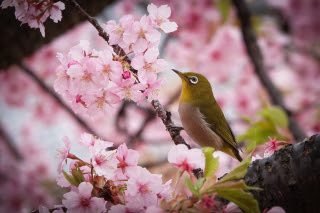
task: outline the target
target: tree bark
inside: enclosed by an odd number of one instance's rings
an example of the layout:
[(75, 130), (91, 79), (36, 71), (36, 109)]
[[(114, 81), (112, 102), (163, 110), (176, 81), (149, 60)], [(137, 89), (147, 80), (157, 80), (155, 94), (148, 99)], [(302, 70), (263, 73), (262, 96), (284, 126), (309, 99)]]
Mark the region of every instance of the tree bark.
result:
[(320, 208), (320, 198), (319, 194), (320, 190), (320, 134), (317, 134), (304, 141), (294, 145), (289, 145), (277, 151), (270, 157), (254, 161), (249, 167), (244, 179), (247, 185), (262, 188), (263, 190), (259, 191), (257, 190), (251, 191), (253, 195), (258, 201), (261, 210), (275, 206), (281, 206), (287, 213), (294, 212), (319, 212)]
[[(1, 49), (0, 56), (0, 69), (4, 69), (13, 64), (19, 64), (25, 57), (30, 55), (45, 44), (50, 43), (53, 39), (71, 29), (77, 24), (87, 19), (80, 15), (75, 15), (79, 11), (68, 1), (64, 1), (66, 8), (62, 12), (62, 20), (56, 24), (50, 19), (48, 18), (44, 25), (45, 25), (46, 38), (42, 37), (39, 29), (32, 29), (26, 24), (21, 25), (21, 22), (17, 20), (14, 14), (15, 8), (11, 7), (4, 9), (0, 8), (0, 27), (1, 31), (0, 48)], [(115, 0), (93, 0), (95, 1), (78, 0), (79, 4), (89, 13), (92, 15), (96, 15), (102, 11), (106, 6), (111, 4)]]

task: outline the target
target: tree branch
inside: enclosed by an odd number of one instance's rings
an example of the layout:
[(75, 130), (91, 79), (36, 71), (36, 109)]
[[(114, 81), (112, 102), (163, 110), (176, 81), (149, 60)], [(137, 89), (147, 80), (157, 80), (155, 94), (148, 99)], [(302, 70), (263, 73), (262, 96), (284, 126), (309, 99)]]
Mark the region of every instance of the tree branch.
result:
[(88, 125), (85, 121), (76, 115), (70, 107), (65, 104), (59, 96), (58, 97), (54, 91), (53, 91), (40, 79), (38, 77), (33, 71), (24, 64), (21, 64), (19, 65), (23, 72), (27, 74), (30, 78), (42, 88), (44, 92), (45, 92), (50, 96), (56, 100), (61, 106), (63, 108), (81, 125), (86, 131), (96, 136), (103, 138), (103, 137), (100, 136), (90, 127)]
[[(44, 45), (47, 44), (60, 35), (62, 35), (76, 25), (85, 20), (85, 18), (81, 16), (74, 16), (74, 12), (78, 10), (73, 7), (71, 3), (65, 2), (66, 9), (62, 11), (62, 20), (58, 23), (54, 23), (50, 18), (44, 23), (46, 30), (46, 36), (44, 39), (38, 29), (32, 29), (26, 24), (21, 25), (21, 22), (16, 19), (15, 14), (15, 9), (11, 7), (4, 9), (0, 8), (0, 27), (1, 31), (0, 48), (2, 50), (6, 50), (0, 52), (0, 69), (5, 69), (12, 64), (19, 64), (26, 57), (33, 53)], [(113, 0), (96, 0), (92, 1), (82, 0), (78, 0), (79, 4), (92, 15), (97, 15), (107, 6), (116, 1)]]
[(75, 0), (68, 0), (66, 1), (70, 1), (78, 11), (80, 13), (86, 18), (86, 20), (90, 22), (97, 30), (100, 36), (106, 40), (108, 43), (109, 37), (107, 34), (99, 24), (98, 21), (87, 13)]
[(0, 126), (0, 137), (1, 137), (3, 142), (4, 142), (6, 146), (16, 159), (20, 161), (21, 159), (22, 161), (22, 156), (14, 144), (14, 143), (11, 139), (6, 133), (4, 129), (3, 129), (1, 125)]
[(181, 128), (177, 127), (173, 122), (171, 118), (171, 113), (165, 110), (158, 100), (153, 100), (151, 103), (159, 118), (161, 119), (170, 135), (172, 139), (176, 145), (181, 144), (185, 144), (189, 149), (191, 148), (189, 144), (187, 144), (180, 134)]
[(237, 10), (238, 16), (241, 22), (241, 29), (243, 38), (247, 51), (247, 52), (254, 67), (255, 72), (263, 86), (264, 86), (270, 97), (272, 103), (281, 107), (285, 110), (288, 116), (289, 120), (289, 128), (292, 134), (296, 141), (303, 140), (306, 136), (305, 134), (294, 118), (292, 114), (285, 105), (282, 95), (278, 89), (275, 86), (267, 74), (264, 65), (262, 54), (260, 49), (257, 43), (257, 40), (252, 27), (250, 20), (251, 15), (249, 10), (244, 0), (233, 0), (233, 3)]

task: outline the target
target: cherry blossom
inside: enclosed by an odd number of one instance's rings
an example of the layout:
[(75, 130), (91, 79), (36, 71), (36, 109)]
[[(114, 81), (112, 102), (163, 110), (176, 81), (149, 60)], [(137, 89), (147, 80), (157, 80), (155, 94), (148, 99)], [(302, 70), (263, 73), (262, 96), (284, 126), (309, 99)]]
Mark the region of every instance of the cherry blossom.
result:
[(119, 96), (122, 99), (135, 101), (135, 102), (140, 100), (143, 94), (142, 94), (141, 90), (142, 90), (146, 89), (146, 85), (139, 83), (135, 83), (136, 79), (132, 77), (127, 79), (122, 79), (121, 82), (120, 87), (115, 88), (113, 92)]
[(132, 50), (136, 53), (140, 53), (144, 52), (147, 48), (149, 43), (158, 43), (160, 40), (161, 34), (157, 30), (153, 28), (151, 20), (149, 16), (144, 15), (144, 17), (143, 15), (138, 23), (138, 21), (134, 22), (134, 33), (135, 33), (137, 37), (137, 41), (133, 43), (132, 48)]
[(132, 59), (132, 64), (131, 62), (132, 67), (138, 70), (139, 78), (142, 83), (153, 82), (156, 80), (156, 73), (162, 72), (167, 69), (168, 65), (166, 61), (163, 59), (157, 59), (159, 53), (158, 49), (153, 48), (147, 50), (144, 55), (138, 54)]
[[(134, 17), (131, 15), (128, 15), (124, 16), (119, 20), (120, 24), (119, 22), (118, 26), (114, 20), (108, 21), (106, 25), (105, 26), (106, 31), (110, 37), (109, 40), (110, 45), (118, 44), (121, 47), (125, 49), (129, 46), (130, 42), (130, 38), (128, 44), (124, 39), (124, 33), (129, 30), (131, 32), (133, 29)], [(129, 40), (127, 39), (126, 39), (127, 41)]]
[(183, 144), (179, 144), (177, 145), (172, 147), (168, 153), (168, 161), (175, 166), (180, 168), (183, 172), (185, 171), (191, 175), (192, 175), (192, 170), (195, 169), (199, 168), (204, 169), (205, 159), (203, 152), (199, 149), (190, 149), (190, 150)]
[(99, 63), (97, 70), (101, 73), (98, 77), (98, 79), (99, 83), (103, 86), (107, 86), (107, 84), (109, 80), (118, 84), (120, 81), (122, 77), (122, 72), (123, 72), (122, 68), (122, 64), (118, 61), (114, 61), (113, 58), (112, 51), (110, 50), (104, 50), (99, 52), (98, 65)]
[(32, 28), (39, 28), (41, 33), (44, 38), (45, 36), (45, 30), (44, 23), (47, 19), (49, 17), (56, 23), (60, 21), (62, 17), (62, 13), (61, 11), (65, 9), (65, 4), (60, 1), (56, 2), (52, 0), (36, 1), (12, 0), (6, 0), (2, 2), (1, 7), (4, 9), (8, 7), (15, 7), (15, 15), (18, 20), (22, 22), (22, 24), (27, 23)]
[(165, 33), (169, 33), (177, 30), (178, 25), (174, 22), (171, 22), (167, 19), (169, 18), (171, 14), (171, 10), (169, 6), (168, 8), (168, 5), (163, 5), (158, 8), (153, 4), (152, 3), (148, 5), (147, 9), (151, 18), (152, 22), (158, 27), (164, 31)]
[(62, 201), (63, 205), (67, 208), (68, 208), (68, 212), (73, 213), (82, 213), (93, 212), (100, 213), (105, 210), (105, 202), (103, 198), (92, 197), (91, 193), (92, 193), (93, 186), (89, 183), (86, 182), (82, 182), (78, 187), (78, 191), (72, 191), (65, 194), (64, 193), (64, 198)]
[(265, 144), (267, 148), (264, 153), (264, 157), (268, 157), (272, 155), (274, 152), (274, 151), (278, 150), (278, 147), (287, 143), (288, 142), (282, 141), (277, 141), (277, 138), (275, 137), (272, 139), (269, 135), (268, 139), (269, 137), (269, 142), (266, 142)]
[(108, 143), (106, 145), (105, 141), (99, 140), (95, 142), (94, 146), (91, 150), (92, 160), (92, 164), (95, 170), (98, 175), (102, 175), (106, 177), (108, 179), (112, 178), (117, 167), (117, 162), (115, 158), (114, 157), (116, 153), (116, 151), (106, 151), (106, 148), (105, 148)]
[(147, 207), (151, 205), (156, 205), (158, 200), (158, 198), (157, 194), (161, 192), (163, 189), (161, 175), (152, 174), (147, 170), (145, 168), (137, 167), (135, 169), (131, 169), (129, 173), (129, 179), (127, 183), (127, 187), (126, 194), (127, 198), (129, 201), (133, 206), (142, 207)]
[(62, 138), (63, 143), (64, 141), (64, 146), (61, 147), (57, 149), (57, 151), (58, 157), (60, 162), (58, 168), (58, 172), (61, 173), (62, 171), (63, 166), (67, 163), (67, 158), (70, 156), (71, 142), (67, 136), (66, 136)]
[(118, 147), (116, 156), (115, 156), (118, 161), (118, 169), (119, 167), (124, 175), (126, 172), (126, 168), (130, 167), (134, 167), (137, 166), (139, 157), (139, 153), (138, 152), (134, 150), (128, 149), (125, 143)]

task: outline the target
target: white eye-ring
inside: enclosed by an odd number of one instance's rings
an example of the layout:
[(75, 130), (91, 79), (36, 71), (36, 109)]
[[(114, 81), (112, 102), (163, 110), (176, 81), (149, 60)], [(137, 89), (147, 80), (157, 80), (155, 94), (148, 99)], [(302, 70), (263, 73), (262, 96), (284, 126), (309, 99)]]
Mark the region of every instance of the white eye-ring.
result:
[(189, 78), (190, 82), (193, 84), (197, 84), (198, 82), (198, 78), (195, 76), (193, 76)]

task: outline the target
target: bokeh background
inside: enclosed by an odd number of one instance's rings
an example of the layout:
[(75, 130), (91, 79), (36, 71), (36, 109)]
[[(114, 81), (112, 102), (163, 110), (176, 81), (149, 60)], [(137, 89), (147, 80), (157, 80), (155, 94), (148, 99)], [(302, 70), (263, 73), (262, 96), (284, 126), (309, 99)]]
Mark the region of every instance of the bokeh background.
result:
[[(88, 22), (81, 22), (23, 59), (22, 64), (6, 66), (0, 72), (0, 212), (29, 212), (41, 205), (52, 206), (59, 203), (63, 190), (56, 185), (57, 168), (56, 149), (62, 144), (61, 137), (68, 136), (74, 144), (71, 151), (84, 159), (89, 155), (86, 150), (77, 145), (81, 132), (88, 132), (116, 144), (126, 143), (128, 147), (140, 151), (140, 165), (146, 167), (155, 173), (163, 174), (165, 180), (174, 177), (176, 169), (167, 163), (167, 153), (173, 143), (161, 120), (155, 115), (149, 102), (145, 100), (139, 105), (130, 101), (122, 103), (111, 109), (103, 116), (92, 118), (79, 114), (70, 113), (70, 103), (64, 100), (54, 91), (53, 86), (56, 76), (56, 68), (60, 64), (56, 56), (57, 52), (66, 53), (81, 40), (88, 40), (95, 49), (102, 49), (105, 42)], [(184, 72), (189, 71), (198, 72), (206, 76), (212, 84), (214, 94), (232, 128), (239, 139), (245, 155), (253, 150), (244, 149), (246, 143), (262, 144), (268, 140), (267, 136), (276, 137), (291, 143), (295, 141), (287, 126), (277, 127), (267, 132), (261, 132), (256, 124), (262, 119), (260, 111), (271, 106), (268, 93), (259, 81), (245, 49), (236, 12), (229, 0), (142, 1), (138, 0), (123, 0), (110, 3), (96, 16), (101, 24), (113, 19), (117, 20), (122, 16), (129, 13), (139, 17), (146, 13), (147, 6), (151, 1), (158, 6), (168, 3), (172, 12), (170, 19), (178, 24), (178, 30), (168, 35), (163, 35), (160, 45), (160, 54), (169, 64), (169, 68), (174, 68)], [(316, 0), (301, 1), (297, 0), (278, 1), (274, 0), (251, 0), (247, 2), (253, 15), (252, 22), (262, 52), (267, 73), (282, 94), (286, 105), (307, 136), (320, 132), (320, 55), (319, 40), (320, 20), (319, 15), (320, 1)], [(172, 113), (172, 118), (177, 125), (181, 125), (177, 110), (181, 84), (180, 79), (169, 69), (158, 76), (167, 80), (160, 91), (158, 99), (166, 109)], [(235, 161), (222, 153), (218, 152), (214, 154), (220, 157), (220, 167), (216, 176), (221, 176), (231, 168)], [(182, 135), (192, 147), (197, 147), (183, 130)], [(1, 9), (1, 16), (9, 16), (12, 11)], [(254, 132), (246, 135), (251, 127), (257, 128)], [(253, 153), (262, 153), (258, 146)], [(76, 12), (71, 16), (82, 16)], [(41, 87), (40, 80), (47, 88)], [(62, 99), (62, 104), (55, 97)]]

